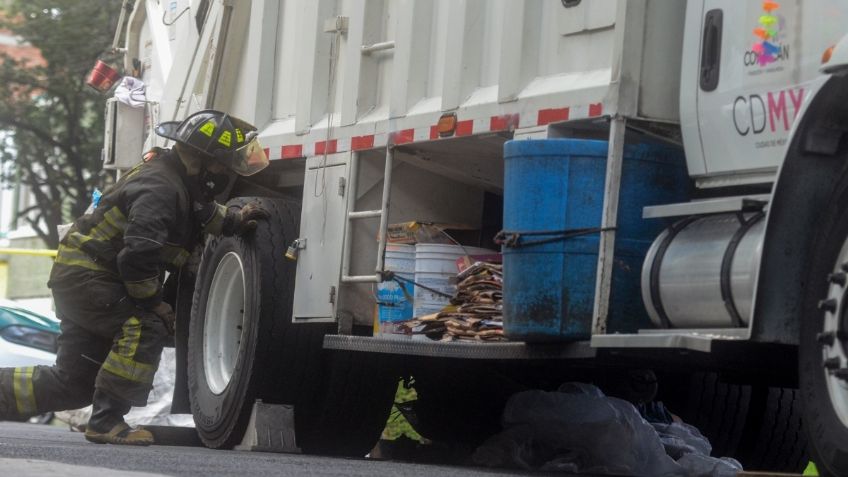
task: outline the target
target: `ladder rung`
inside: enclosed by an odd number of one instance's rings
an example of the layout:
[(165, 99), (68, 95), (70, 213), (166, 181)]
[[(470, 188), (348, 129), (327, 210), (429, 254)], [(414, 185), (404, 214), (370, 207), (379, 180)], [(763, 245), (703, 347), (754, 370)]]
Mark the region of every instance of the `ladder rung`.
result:
[(367, 211), (355, 211), (348, 214), (349, 219), (359, 219), (376, 218), (381, 217), (383, 211), (379, 210), (369, 210)]
[(342, 276), (341, 281), (344, 283), (380, 283), (380, 277), (376, 275), (361, 275), (359, 276)]

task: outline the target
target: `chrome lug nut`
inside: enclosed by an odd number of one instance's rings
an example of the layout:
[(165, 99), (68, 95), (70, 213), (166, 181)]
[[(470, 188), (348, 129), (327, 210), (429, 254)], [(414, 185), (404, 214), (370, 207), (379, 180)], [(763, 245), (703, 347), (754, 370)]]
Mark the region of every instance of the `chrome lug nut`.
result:
[(841, 366), (841, 359), (838, 357), (832, 357), (824, 360), (823, 365), (824, 368), (830, 370), (838, 370)]
[(830, 346), (834, 344), (836, 337), (836, 333), (832, 332), (822, 332), (817, 334), (817, 340), (820, 344)]
[(838, 304), (837, 300), (834, 298), (829, 298), (831, 299), (820, 300), (818, 304), (818, 308), (823, 311), (828, 312), (835, 312), (837, 308)]

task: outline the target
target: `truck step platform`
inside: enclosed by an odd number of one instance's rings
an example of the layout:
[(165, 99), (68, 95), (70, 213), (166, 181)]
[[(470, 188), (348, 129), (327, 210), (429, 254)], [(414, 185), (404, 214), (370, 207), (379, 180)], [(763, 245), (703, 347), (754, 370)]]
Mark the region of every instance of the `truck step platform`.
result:
[(323, 349), (428, 357), (486, 360), (539, 360), (562, 359), (586, 359), (595, 357), (596, 351), (590, 347), (589, 340), (570, 343), (544, 344), (529, 344), (522, 342), (497, 342), (493, 343), (461, 342), (445, 342), (426, 339), (395, 338), (339, 335), (325, 335), (323, 345)]

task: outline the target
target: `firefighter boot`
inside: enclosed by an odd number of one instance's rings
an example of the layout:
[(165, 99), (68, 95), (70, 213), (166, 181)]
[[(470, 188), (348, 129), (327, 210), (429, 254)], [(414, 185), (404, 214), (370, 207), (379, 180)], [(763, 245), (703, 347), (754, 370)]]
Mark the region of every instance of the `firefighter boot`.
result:
[(132, 445), (141, 446), (148, 446), (154, 444), (154, 439), (152, 433), (140, 426), (134, 428), (121, 421), (110, 430), (104, 433), (98, 432), (89, 426), (86, 430), (85, 435), (86, 440), (90, 442), (101, 444)]
[(132, 445), (147, 446), (155, 443), (152, 433), (142, 427), (131, 428), (122, 418), (130, 409), (130, 404), (109, 395), (100, 389), (96, 389), (94, 394), (92, 415), (86, 428), (85, 437), (90, 442), (102, 444)]

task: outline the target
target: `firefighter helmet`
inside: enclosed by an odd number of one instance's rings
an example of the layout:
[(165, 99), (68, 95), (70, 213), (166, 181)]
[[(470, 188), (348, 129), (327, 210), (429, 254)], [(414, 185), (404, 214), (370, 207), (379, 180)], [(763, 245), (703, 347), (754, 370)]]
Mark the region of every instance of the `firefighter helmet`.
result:
[(242, 176), (247, 176), (257, 173), (268, 165), (269, 161), (257, 138), (257, 129), (252, 125), (229, 114), (214, 110), (203, 110), (193, 114), (181, 122), (173, 121), (160, 123), (155, 130), (158, 135), (173, 140), (194, 150), (209, 158), (213, 158)]

